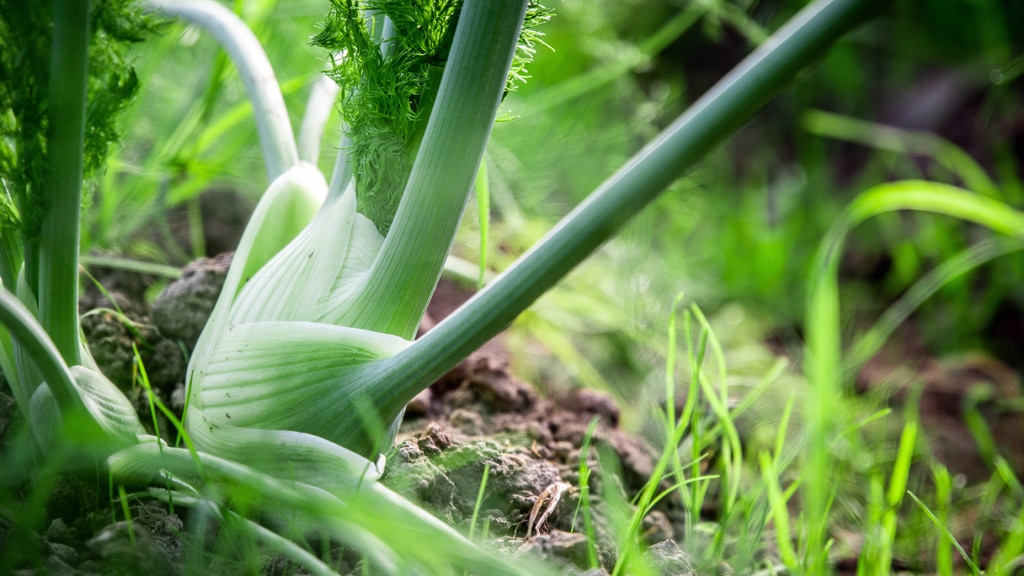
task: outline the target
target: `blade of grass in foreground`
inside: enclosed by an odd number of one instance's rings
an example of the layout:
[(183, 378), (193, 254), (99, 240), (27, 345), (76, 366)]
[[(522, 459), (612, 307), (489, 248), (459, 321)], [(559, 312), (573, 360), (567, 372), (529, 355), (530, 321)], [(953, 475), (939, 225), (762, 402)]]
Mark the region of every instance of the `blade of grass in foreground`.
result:
[(917, 434), (918, 423), (912, 420), (906, 423), (902, 432), (885, 500), (886, 505), (882, 518), (882, 531), (879, 537), (879, 556), (871, 559), (876, 569), (875, 574), (888, 574), (892, 568), (893, 549), (896, 536), (897, 514), (907, 487)]
[[(599, 568), (598, 554), (596, 548), (597, 534), (595, 530), (591, 508), (590, 483), (591, 470), (589, 464), (590, 447), (599, 422), (599, 417), (595, 416), (589, 423), (583, 438), (580, 450), (580, 458), (578, 470), (579, 476), (579, 496), (577, 513), (582, 506), (583, 516), (583, 532), (586, 537), (586, 545), (588, 565), (590, 569)], [(572, 525), (575, 529), (576, 523), (576, 514), (574, 513)]]
[[(968, 553), (939, 518), (912, 492), (907, 491), (908, 496), (915, 501), (922, 510), (935, 525), (940, 532), (946, 543), (956, 548), (956, 549), (970, 569), (972, 574), (976, 575), (981, 574), (979, 567), (973, 561)], [(948, 561), (944, 560), (945, 554), (940, 554), (940, 560), (942, 560), (938, 568), (940, 574), (952, 574), (952, 567), (951, 560)]]
[(998, 550), (989, 563), (986, 573), (996, 576), (1004, 574), (1018, 574), (1024, 553), (1024, 531), (1019, 528), (1024, 522), (1024, 505), (1021, 505), (1016, 518), (1012, 520), (1017, 528), (1008, 530)]
[(779, 483), (779, 471), (775, 464), (775, 459), (766, 451), (762, 451), (759, 455), (759, 461), (763, 483), (767, 490), (775, 532), (775, 540), (780, 558), (787, 569), (794, 573), (800, 573), (798, 557), (791, 541), (790, 516), (786, 499)]
[[(684, 417), (677, 421), (675, 417), (675, 357), (677, 337), (676, 321), (678, 305), (682, 298), (680, 293), (674, 301), (669, 321), (668, 332), (669, 351), (666, 360), (665, 401), (666, 405), (665, 426), (666, 438), (661, 454), (644, 487), (636, 498), (635, 509), (629, 520), (628, 526), (620, 535), (619, 555), (612, 571), (613, 575), (622, 574), (626, 570), (634, 569), (631, 565), (638, 551), (637, 546), (642, 522), (657, 501), (669, 493), (678, 492), (685, 495), (684, 487), (689, 484), (698, 485), (707, 478), (694, 474), (693, 478), (685, 479), (679, 455), (679, 447), (687, 431), (696, 430), (696, 426), (691, 427), (689, 417)], [(701, 351), (696, 353), (690, 348), (690, 359), (694, 366), (693, 381), (698, 380), (703, 357), (703, 345)], [(668, 477), (670, 465), (680, 478), (669, 491), (661, 491), (662, 481)], [(692, 388), (687, 400), (688, 408), (683, 415), (696, 414), (688, 409), (696, 404), (696, 389)], [(712, 332), (706, 322), (700, 325), (701, 337)], [(685, 319), (689, 320), (691, 311), (687, 309)], [(697, 509), (691, 507), (688, 511), (692, 514)], [(700, 314), (694, 305), (693, 314)], [(694, 449), (699, 449), (700, 445), (696, 444)], [(686, 328), (691, 327), (686, 321)]]
[[(900, 210), (911, 210), (938, 213), (970, 221), (1004, 234), (1019, 236), (1024, 232), (1024, 213), (997, 201), (950, 185), (924, 181), (903, 181), (878, 185), (859, 196), (833, 226), (819, 248), (810, 287), (805, 321), (807, 338), (805, 359), (805, 371), (811, 384), (810, 395), (805, 405), (808, 439), (807, 464), (803, 504), (809, 530), (809, 550), (823, 550), (827, 535), (829, 503), (833, 498), (832, 463), (829, 446), (839, 423), (836, 416), (842, 382), (841, 337), (839, 302), (838, 266), (845, 236), (854, 226), (878, 214)], [(807, 568), (814, 572), (824, 571), (827, 557), (821, 555)]]
[(1024, 239), (1016, 237), (994, 237), (978, 243), (963, 251), (938, 266), (920, 279), (886, 310), (871, 329), (859, 337), (852, 347), (845, 365), (846, 378), (849, 378), (879, 351), (884, 343), (902, 322), (927, 299), (948, 283), (961, 276), (994, 259), (1024, 249)]
[[(948, 523), (950, 511), (952, 504), (952, 479), (947, 468), (940, 463), (936, 462), (931, 465), (935, 486), (935, 497), (938, 503), (938, 516), (934, 515), (909, 489), (908, 494), (923, 510), (940, 531), (935, 554), (936, 571), (942, 576), (952, 576), (953, 570), (952, 550), (955, 545), (961, 554), (966, 553), (946, 527)], [(969, 558), (964, 559), (969, 563)]]
[[(245, 465), (200, 452), (194, 455), (185, 450), (159, 446), (154, 442), (145, 442), (118, 452), (108, 462), (112, 474), (130, 485), (146, 486), (154, 483), (154, 478), (167, 473), (186, 481), (198, 480), (203, 486), (204, 500), (219, 505), (254, 506), (248, 513), (285, 523), (289, 529), (312, 532), (312, 528), (326, 532), (372, 558), (374, 569), (388, 574), (443, 573), (454, 565), (482, 574), (524, 575), (549, 573), (542, 565), (532, 560), (520, 558), (514, 564), (473, 544), (454, 529), (377, 483), (367, 481), (359, 489), (359, 497), (340, 498), (303, 482), (283, 481), (261, 473)], [(196, 465), (196, 458), (202, 462), (202, 471)], [(401, 535), (396, 534), (395, 526), (401, 526)], [(159, 491), (149, 490), (150, 495), (159, 495)], [(281, 518), (281, 510), (291, 511)]]

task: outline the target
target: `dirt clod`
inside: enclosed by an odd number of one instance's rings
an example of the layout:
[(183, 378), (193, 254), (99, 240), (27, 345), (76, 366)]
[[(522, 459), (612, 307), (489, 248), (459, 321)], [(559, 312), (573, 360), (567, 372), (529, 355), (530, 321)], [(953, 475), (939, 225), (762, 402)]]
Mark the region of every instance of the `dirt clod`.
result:
[(182, 342), (189, 352), (193, 349), (218, 298), (234, 253), (224, 253), (212, 258), (205, 258), (194, 261), (183, 269), (181, 277), (166, 288), (153, 304), (151, 311), (152, 321), (165, 337)]
[[(478, 530), (483, 523), (503, 547), (550, 559), (566, 566), (567, 573), (579, 574), (590, 564), (580, 511), (579, 468), (582, 457), (590, 463), (590, 509), (593, 519), (593, 533), (598, 562), (608, 570), (615, 562), (615, 540), (607, 519), (602, 517), (601, 489), (618, 490), (627, 498), (646, 482), (654, 466), (654, 451), (644, 441), (618, 428), (619, 412), (611, 397), (596, 391), (578, 391), (561, 398), (542, 398), (531, 385), (511, 375), (507, 361), (480, 351), (458, 365), (413, 402), (414, 408), (407, 411), (395, 457), (390, 457), (385, 482), (447, 521), (468, 530), (485, 468), (487, 480), (478, 513)], [(603, 478), (594, 453), (580, 453), (592, 420), (599, 419), (591, 440), (592, 446), (606, 445), (617, 456), (626, 477), (610, 481)], [(649, 544), (672, 539), (676, 531), (667, 514), (656, 510), (645, 518), (640, 534)], [(667, 555), (663, 563), (679, 568), (681, 560)]]
[(177, 566), (148, 531), (140, 525), (125, 521), (121, 521), (104, 527), (86, 544), (90, 553), (101, 565), (105, 574), (165, 574), (170, 575), (179, 573)]
[(522, 544), (521, 551), (534, 553), (543, 558), (557, 560), (563, 564), (567, 563), (576, 566), (585, 566), (588, 560), (586, 540), (586, 536), (579, 532), (573, 533), (557, 530), (553, 530), (547, 533), (535, 535)]
[(665, 540), (650, 547), (644, 554), (658, 570), (662, 574), (670, 574), (680, 576), (691, 576), (696, 574), (688, 555), (680, 549), (677, 543), (673, 540)]
[(457, 525), (466, 524), (472, 517), (480, 487), (486, 471), (486, 490), (480, 506), (486, 517), (496, 521), (489, 526), (492, 533), (502, 533), (509, 529), (514, 530), (521, 524), (525, 534), (525, 521), (538, 496), (552, 483), (560, 481), (558, 470), (550, 463), (532, 456), (525, 449), (500, 445), (492, 440), (470, 439), (459, 431), (445, 427), (435, 422), (398, 445), (395, 457), (390, 459), (384, 481), (393, 488), (425, 506), (437, 515)]

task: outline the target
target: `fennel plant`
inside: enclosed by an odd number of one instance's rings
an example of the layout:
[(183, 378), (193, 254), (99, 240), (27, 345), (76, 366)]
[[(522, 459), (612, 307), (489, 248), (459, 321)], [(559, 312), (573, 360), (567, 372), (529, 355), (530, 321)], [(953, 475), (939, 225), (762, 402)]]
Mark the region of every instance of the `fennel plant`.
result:
[[(386, 213), (375, 222), (359, 212), (360, 171), (383, 162), (378, 155), (367, 161), (359, 157), (360, 146), (344, 142), (330, 184), (288, 152), (267, 161), (270, 175), (292, 164), (270, 187), (245, 234), (222, 293), (190, 365), (188, 429), (199, 445), (230, 458), (253, 453), (265, 455), (269, 471), (319, 469), (315, 459), (301, 463), (295, 455), (326, 438), (331, 447), (374, 460), (389, 444), (408, 400), (502, 328), (684, 171), (703, 152), (743, 122), (755, 104), (762, 103), (841, 30), (862, 18), (865, 2), (825, 2), (808, 8), (655, 140), (523, 258), (447, 320), (413, 344), (412, 337), (438, 279), (476, 174), (498, 103), (505, 89), (527, 3), (481, 6), (465, 2), (436, 94), (430, 97), (430, 115), (420, 137), (392, 139), (404, 143), (389, 161), (403, 167), (414, 150), (415, 158), (407, 174), (395, 167), (393, 182), (406, 182), (392, 221)], [(377, 54), (402, 47), (391, 35), (401, 28), (386, 15), (390, 2), (368, 3), (376, 12), (352, 14), (355, 2), (336, 2), (337, 9), (348, 18), (348, 28), (336, 29), (333, 15), (316, 41), (359, 54), (360, 43), (378, 42)], [(355, 74), (347, 63), (336, 75), (356, 83), (343, 90), (343, 105), (362, 96), (373, 97), (380, 61), (376, 55), (361, 64), (371, 70)], [(281, 222), (274, 219), (275, 204), (301, 204), (303, 216), (282, 226), (307, 218), (310, 224), (285, 247)], [(394, 122), (413, 122), (400, 134), (418, 134), (419, 111), (394, 105)], [(352, 41), (352, 23), (365, 20), (369, 32)], [(427, 64), (423, 92), (431, 93), (436, 72)], [(285, 116), (281, 111), (264, 111), (264, 123)], [(361, 101), (352, 105), (354, 123), (367, 105)], [(380, 194), (385, 185), (375, 180), (366, 194)], [(288, 150), (280, 141), (267, 149)], [(370, 80), (366, 90), (355, 78)]]
[[(148, 0), (147, 8), (190, 21), (215, 37), (235, 62), (253, 105), (270, 184), (245, 231), (219, 299), (189, 363), (184, 450), (145, 434), (126, 399), (91, 363), (79, 337), (76, 318), (78, 209), (83, 178), (86, 69), (90, 55), (89, 3), (56, 0), (53, 42), (39, 44), (51, 54), (50, 111), (61, 111), (48, 120), (48, 151), (76, 161), (42, 163), (49, 208), (42, 210), (41, 239), (12, 233), (14, 218), (5, 221), (3, 283), (0, 305), (2, 364), (20, 408), (43, 447), (54, 440), (62, 415), (88, 414), (84, 421), (118, 444), (100, 453), (114, 482), (142, 488), (158, 498), (228, 512), (230, 486), (274, 494), (281, 506), (264, 505), (258, 512), (274, 527), (292, 521), (304, 531), (318, 529), (351, 543), (390, 573), (451, 562), (508, 574), (526, 568), (501, 565), (452, 530), (371, 480), (381, 473), (380, 455), (391, 443), (408, 400), (498, 332), (720, 141), (727, 137), (829, 45), (881, 4), (873, 0), (818, 0), (796, 16), (607, 181), (533, 249), (444, 322), (415, 342), (414, 334), (441, 273), (478, 171), (498, 106), (539, 39), (531, 27), (547, 18), (547, 11), (529, 0), (332, 1), (332, 10), (315, 42), (333, 51), (332, 77), (341, 83), (341, 110), (347, 125), (329, 181), (308, 160), (317, 137), (295, 139), (273, 71), (254, 36), (234, 14), (213, 0)], [(415, 549), (411, 560), (399, 552), (379, 518), (382, 510), (404, 515), (407, 530), (436, 534), (430, 549)], [(27, 212), (28, 201), (5, 191), (33, 155), (4, 155), (5, 215)], [(323, 109), (312, 106), (303, 127), (314, 131)], [(10, 4), (3, 4), (5, 22), (13, 22)], [(11, 256), (20, 244), (26, 249), (24, 259)]]

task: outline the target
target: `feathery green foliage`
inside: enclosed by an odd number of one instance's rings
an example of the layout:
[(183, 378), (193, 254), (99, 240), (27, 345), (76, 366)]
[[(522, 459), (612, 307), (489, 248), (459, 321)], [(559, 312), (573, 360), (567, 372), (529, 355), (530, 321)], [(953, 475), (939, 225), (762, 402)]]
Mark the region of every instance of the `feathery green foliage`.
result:
[[(49, 85), (53, 19), (51, 2), (39, 0), (1, 0), (0, 5), (0, 151), (0, 174), (5, 186), (4, 210), (0, 215), (0, 226), (24, 224), (21, 229), (26, 240), (34, 240), (39, 234), (41, 206), (37, 192), (43, 185), (47, 168), (54, 160), (48, 154), (49, 115), (47, 94)], [(155, 21), (130, 0), (98, 0), (93, 3), (85, 140), (83, 152), (85, 176), (92, 175), (103, 167), (110, 145), (118, 141), (123, 133), (117, 119), (137, 91), (138, 80), (127, 56), (127, 45), (142, 40), (157, 28)]]
[[(414, 2), (395, 0), (335, 0), (321, 30), (312, 43), (332, 52), (333, 69), (327, 74), (343, 89), (341, 111), (351, 143), (349, 148), (356, 185), (358, 211), (373, 221), (381, 234), (386, 236), (398, 207), (434, 103), (451, 46), (457, 18), (461, 10), (462, 0), (421, 0)], [(531, 59), (541, 34), (534, 28), (550, 18), (550, 11), (531, 1), (516, 49), (505, 92), (526, 79), (525, 66)]]
[[(0, 123), (0, 176), (4, 183), (5, 193), (12, 195), (14, 207), (10, 202), (0, 225), (5, 227), (18, 223), (18, 213), (23, 214), (24, 230), (28, 237), (38, 236), (39, 208), (28, 205), (39, 197), (30, 192), (44, 181), (46, 129), (46, 108), (52, 20), (45, 2), (34, 2), (35, 6), (26, 10), (24, 1), (4, 0), (0, 5)], [(12, 279), (5, 277), (5, 284)]]
[(138, 78), (127, 54), (127, 49), (131, 44), (143, 41), (151, 34), (157, 31), (158, 24), (154, 18), (142, 11), (134, 0), (106, 0), (94, 3), (92, 18), (94, 23), (94, 32), (90, 48), (90, 71), (85, 140), (85, 173), (87, 177), (103, 168), (111, 144), (118, 142), (122, 138), (123, 128), (118, 122), (119, 116), (132, 100), (138, 89)]

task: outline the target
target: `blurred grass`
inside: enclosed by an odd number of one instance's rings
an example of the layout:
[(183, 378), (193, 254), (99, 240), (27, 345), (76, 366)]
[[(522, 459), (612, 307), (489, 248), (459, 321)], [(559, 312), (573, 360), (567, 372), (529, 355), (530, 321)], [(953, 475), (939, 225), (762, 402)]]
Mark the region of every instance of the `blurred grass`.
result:
[[(129, 134), (92, 196), (82, 247), (150, 259), (170, 257), (179, 260), (204, 255), (175, 253), (179, 246), (152, 247), (153, 235), (142, 233), (155, 225), (163, 242), (168, 242), (170, 234), (166, 222), (166, 211), (194, 202), (202, 191), (222, 186), (254, 199), (268, 186), (249, 105), (235, 70), (212, 40), (193, 27), (175, 23), (166, 26), (163, 35), (138, 47), (135, 62), (143, 81), (140, 93), (125, 119)], [(280, 82), (296, 131), (311, 87), (325, 65), (325, 53), (308, 45), (308, 40), (326, 9), (314, 2), (238, 1), (233, 5), (265, 47)], [(325, 160), (334, 156), (336, 132), (320, 154)]]
[[(928, 85), (928, 72), (948, 70), (983, 108), (965, 107), (971, 118), (946, 120), (977, 127), (1007, 128), (1022, 103), (987, 77), (993, 69), (1010, 69), (1022, 46), (1003, 19), (1019, 9), (962, 4), (954, 19), (934, 1), (897, 9), (842, 42), (771, 108), (637, 218), (627, 231), (522, 317), (509, 340), (524, 376), (563, 387), (579, 385), (609, 389), (622, 399), (633, 396), (636, 380), (647, 380), (664, 353), (658, 325), (675, 293), (682, 291), (711, 311), (736, 300), (767, 321), (785, 342), (798, 338), (806, 293), (803, 283), (817, 242), (855, 191), (886, 179), (919, 178), (979, 185), (985, 193), (1003, 189), (1012, 205), (1020, 205), (1020, 177), (1012, 153), (1000, 150), (1001, 133), (992, 129), (982, 138), (996, 143), (980, 158), (971, 155), (980, 142), (957, 135), (966, 148), (935, 131), (899, 128), (900, 122), (915, 122), (915, 99), (899, 94)], [(585, 3), (566, 1), (545, 33), (555, 51), (540, 50), (529, 82), (505, 100), (509, 121), (497, 125), (488, 154), (491, 189), (493, 267), (502, 269), (542, 233), (747, 50), (759, 30), (769, 29), (796, 10), (800, 2)], [(844, 293), (855, 299), (858, 324), (878, 313), (934, 265), (967, 248), (976, 235), (970, 226), (951, 221), (893, 214), (855, 232), (844, 268)], [(1009, 257), (950, 283), (928, 301), (919, 317), (929, 344), (941, 353), (986, 344), (986, 332), (1003, 302), (1024, 308), (1024, 259)], [(836, 140), (839, 121), (862, 123), (869, 149)], [(954, 23), (974, 30), (967, 49), (950, 52), (944, 32)], [(876, 133), (895, 134), (903, 149), (895, 149)], [(477, 251), (465, 241), (458, 248), (470, 260)], [(890, 37), (914, 37), (914, 43), (888, 43)], [(548, 364), (537, 363), (547, 353), (555, 358)]]
[[(815, 247), (857, 191), (887, 180), (922, 178), (963, 186), (1021, 208), (1021, 174), (1010, 131), (1022, 107), (1002, 70), (1015, 71), (1022, 45), (1006, 26), (1019, 7), (957, 3), (957, 11), (929, 2), (905, 5), (841, 44), (751, 126), (666, 194), (624, 233), (522, 317), (507, 337), (520, 375), (552, 387), (588, 386), (609, 390), (626, 408), (627, 426), (644, 422), (667, 351), (659, 324), (677, 291), (714, 312), (724, 341), (756, 343), (774, 334), (798, 358), (803, 323), (819, 316), (802, 281), (811, 270)], [(771, 28), (772, 17), (783, 17), (796, 3), (760, 3), (742, 27), (698, 18), (664, 54), (690, 54), (672, 70), (664, 56), (643, 62), (643, 39), (614, 8), (578, 15), (569, 1), (558, 19), (565, 27), (577, 26), (615, 48), (597, 49), (582, 41), (557, 54), (540, 54), (536, 78), (505, 102), (511, 113), (544, 108), (541, 117), (524, 116), (497, 128), (489, 154), (498, 254), (490, 258), (499, 269), (533, 241), (547, 222), (554, 222), (676, 111), (681, 99), (691, 99), (719, 57), (725, 67), (745, 29)], [(840, 558), (851, 558), (864, 573), (888, 573), (896, 565), (950, 570), (954, 531), (962, 537), (964, 520), (980, 503), (965, 487), (935, 489), (920, 467), (937, 467), (914, 418), (885, 412), (890, 396), (879, 391), (857, 399), (834, 387), (805, 409), (812, 420), (796, 419), (797, 432), (761, 461), (762, 485), (748, 475), (731, 479), (759, 495), (736, 507), (747, 511), (747, 525), (725, 514), (712, 529), (717, 536), (767, 528), (768, 516), (752, 514), (767, 491), (776, 529), (785, 529), (794, 490), (809, 478), (822, 489), (802, 498), (804, 514), (791, 517), (792, 534), (776, 534), (781, 562), (796, 573), (820, 573)], [(837, 343), (848, 342), (902, 294), (899, 306), (917, 308), (912, 317), (935, 355), (990, 345), (992, 322), (1001, 306), (1024, 307), (1024, 261), (1013, 238), (1001, 243), (975, 226), (956, 220), (904, 213), (879, 216), (851, 233), (839, 273), (844, 310), (826, 329)], [(809, 389), (792, 375), (784, 386), (774, 386), (741, 421), (746, 459), (758, 454), (757, 431), (777, 430), (787, 393), (807, 396)], [(919, 100), (899, 95), (929, 85), (927, 72), (956, 78), (961, 107), (934, 121), (915, 115)], [(922, 510), (903, 503), (906, 490), (942, 511), (944, 525), (937, 527)], [(670, 17), (629, 4), (620, 9), (642, 13), (652, 37)], [(996, 563), (1008, 561), (1019, 547), (1012, 533), (998, 532), (1004, 539)], [(1024, 503), (995, 488), (989, 497), (1015, 513)], [(706, 569), (737, 552), (710, 546)], [(976, 540), (968, 564), (988, 558)], [(849, 381), (836, 364), (828, 377), (847, 385)], [(994, 504), (977, 512), (987, 520), (1000, 515)], [(734, 367), (737, 350), (726, 343), (727, 366)], [(813, 412), (835, 421), (815, 429)], [(554, 70), (569, 75), (560, 91)], [(730, 467), (715, 467), (727, 486)], [(729, 401), (736, 402), (751, 390), (742, 387)], [(887, 315), (889, 335), (897, 323)], [(614, 79), (597, 72), (622, 72)], [(547, 70), (545, 57), (559, 61)], [(778, 460), (783, 444), (789, 459)]]

